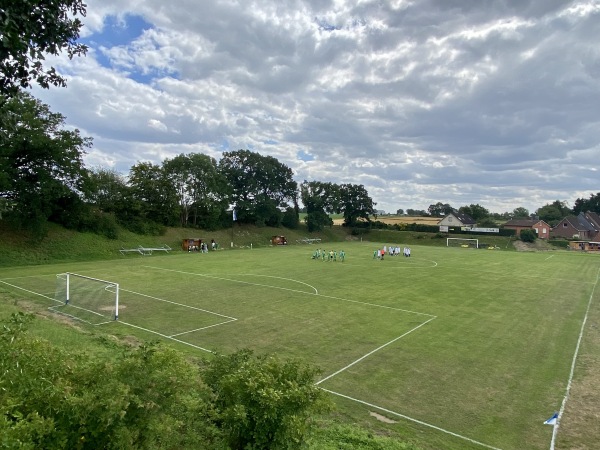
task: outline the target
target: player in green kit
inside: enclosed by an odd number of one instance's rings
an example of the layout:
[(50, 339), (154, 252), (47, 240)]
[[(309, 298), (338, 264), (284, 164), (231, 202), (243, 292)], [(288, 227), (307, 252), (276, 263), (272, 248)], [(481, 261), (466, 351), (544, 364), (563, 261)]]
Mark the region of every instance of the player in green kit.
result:
[(340, 261), (343, 262), (344, 262), (345, 258), (345, 254), (344, 250), (340, 250), (339, 255)]

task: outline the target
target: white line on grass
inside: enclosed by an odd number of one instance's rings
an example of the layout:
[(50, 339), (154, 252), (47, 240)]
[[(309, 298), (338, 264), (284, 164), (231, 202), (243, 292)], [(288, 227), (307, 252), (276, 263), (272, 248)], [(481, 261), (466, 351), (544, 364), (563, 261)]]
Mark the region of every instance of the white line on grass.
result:
[[(238, 283), (264, 287), (283, 290), (293, 292), (306, 294), (313, 295), (319, 295), (314, 293), (287, 288), (275, 286), (249, 282), (210, 275), (183, 271), (152, 266), (141, 266), (144, 267), (149, 268), (157, 270), (168, 271), (188, 275), (200, 276), (203, 277), (234, 282)], [(315, 287), (309, 286), (316, 291)], [(243, 273), (238, 275), (244, 275)]]
[(431, 317), (437, 317), (431, 314), (412, 311), (394, 307), (347, 299), (310, 292), (302, 291), (286, 288), (276, 286), (253, 283), (232, 279), (197, 273), (182, 271), (151, 266), (142, 266), (156, 270), (169, 271), (179, 273), (186, 275), (191, 275), (211, 278), (245, 284), (284, 290), (307, 295), (311, 295), (326, 298), (375, 307), (393, 310), (403, 312)]
[(600, 277), (600, 269), (599, 269), (596, 276), (596, 280), (592, 289), (589, 299), (586, 311), (581, 327), (575, 351), (573, 356), (570, 373), (566, 389), (565, 395), (563, 399), (556, 423), (553, 427), (552, 440), (551, 438), (550, 450), (554, 450), (556, 438), (558, 432), (560, 421), (565, 409), (566, 403), (569, 397), (573, 377), (577, 358), (585, 327), (592, 302), (594, 293)]
[(545, 261), (549, 260), (550, 259), (556, 255), (552, 255), (550, 256), (546, 258), (545, 257)]
[(194, 332), (203, 330), (214, 327), (226, 324), (237, 320), (238, 319), (233, 319), (231, 320), (230, 320), (215, 324), (199, 328), (192, 330), (186, 331), (168, 336), (171, 337), (180, 336), (186, 334), (188, 334)]
[(267, 275), (249, 274), (236, 274), (239, 276), (249, 276), (264, 277), (280, 279), (294, 282), (302, 284), (307, 286), (311, 288), (315, 291), (315, 294), (318, 294), (318, 290), (313, 286), (307, 283), (306, 283), (296, 280), (289, 278), (274, 276)]
[[(322, 297), (341, 301), (360, 304), (375, 307), (393, 310), (396, 311), (408, 313), (412, 314), (428, 316), (429, 317), (436, 318), (437, 316), (431, 314), (413, 311), (394, 307), (383, 305), (376, 304), (365, 302), (354, 300), (346, 299), (333, 296), (330, 296), (322, 294), (318, 294), (319, 297)], [(310, 295), (314, 295), (309, 293), (308, 293)]]
[(141, 296), (168, 303), (188, 308), (204, 312), (222, 317), (229, 319), (233, 321), (238, 319), (232, 317), (221, 314), (211, 311), (196, 307), (175, 302), (148, 295), (133, 291), (121, 288), (120, 290), (123, 292), (126, 292)]
[(435, 317), (433, 317), (401, 335), (371, 351), (339, 370), (316, 383), (318, 385), (330, 379), (361, 361), (380, 350), (404, 337), (423, 326), (429, 322), (435, 319)]
[(59, 301), (46, 295), (35, 292), (15, 285), (8, 283), (4, 281), (0, 280), (0, 283), (2, 283), (17, 289), (22, 290), (29, 293), (46, 298), (55, 302), (63, 304), (65, 302)]
[(133, 327), (150, 333), (158, 335), (166, 339), (169, 339), (185, 345), (187, 345), (200, 350), (210, 353), (215, 353), (215, 352), (193, 344), (175, 338), (170, 336), (165, 335), (161, 333), (148, 329), (119, 320), (116, 322)]
[(320, 388), (323, 390), (334, 395), (336, 395), (349, 400), (363, 404), (370, 407), (375, 408), (388, 413), (410, 421), (436, 430), (453, 436), (470, 442), (489, 449), (496, 450), (502, 450), (467, 437), (461, 435), (431, 424), (422, 421), (387, 409), (349, 396), (339, 393), (324, 388)]

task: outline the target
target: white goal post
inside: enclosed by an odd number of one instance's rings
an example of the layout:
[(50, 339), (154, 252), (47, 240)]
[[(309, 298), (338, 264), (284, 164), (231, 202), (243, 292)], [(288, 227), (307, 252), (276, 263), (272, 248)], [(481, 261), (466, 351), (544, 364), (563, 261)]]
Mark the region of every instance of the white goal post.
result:
[(475, 248), (479, 248), (479, 240), (475, 238), (447, 238), (447, 247), (452, 246), (470, 247), (472, 246)]
[(93, 325), (100, 325), (118, 319), (119, 313), (119, 284), (114, 282), (99, 279), (73, 273), (63, 273), (56, 276), (57, 282), (55, 299), (62, 304), (49, 308), (54, 311)]

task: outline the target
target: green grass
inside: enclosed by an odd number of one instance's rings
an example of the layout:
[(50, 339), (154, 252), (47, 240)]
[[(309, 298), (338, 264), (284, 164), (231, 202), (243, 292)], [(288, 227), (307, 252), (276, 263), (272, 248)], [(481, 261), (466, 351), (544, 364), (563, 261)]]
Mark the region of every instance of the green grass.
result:
[[(549, 446), (552, 429), (541, 423), (561, 406), (577, 341), (590, 296), (597, 282), (598, 260), (595, 256), (562, 252), (524, 253), (412, 245), (412, 258), (388, 257), (382, 262), (371, 258), (377, 244), (365, 242), (327, 243), (327, 248), (344, 249), (348, 255), (345, 263), (310, 260), (316, 246), (267, 247), (200, 254), (178, 253), (145, 257), (130, 254), (115, 260), (80, 262), (0, 269), (0, 296), (10, 296), (2, 305), (28, 304), (44, 309), (52, 305), (53, 299), (57, 274), (68, 271), (120, 283), (120, 322), (95, 327), (78, 324), (93, 342), (99, 332), (142, 340), (164, 339), (191, 355), (211, 356), (209, 351), (230, 352), (246, 346), (260, 352), (274, 352), (307, 360), (323, 369), (320, 386), (330, 391), (338, 403), (338, 412), (346, 421), (359, 423), (380, 433), (388, 433), (418, 442), (423, 448), (486, 448), (477, 443), (504, 449), (543, 449)], [(377, 412), (397, 422), (388, 425), (370, 417), (369, 412)], [(589, 447), (600, 440), (600, 431), (590, 432)], [(417, 421), (446, 430), (440, 431)]]

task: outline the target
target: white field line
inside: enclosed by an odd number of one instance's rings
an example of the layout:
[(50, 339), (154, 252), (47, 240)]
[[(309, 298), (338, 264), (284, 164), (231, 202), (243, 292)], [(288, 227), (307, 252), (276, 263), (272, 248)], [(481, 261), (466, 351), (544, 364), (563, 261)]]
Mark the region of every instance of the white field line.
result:
[(196, 310), (226, 318), (231, 320), (227, 322), (237, 320), (237, 319), (232, 317), (221, 314), (211, 311), (196, 307), (175, 302), (148, 295), (133, 291), (121, 288), (120, 290), (123, 292), (126, 292), (155, 300), (164, 302)]
[(311, 295), (326, 298), (358, 304), (404, 312), (418, 315), (422, 315), (430, 317), (437, 317), (431, 314), (412, 311), (394, 307), (347, 299), (309, 292), (274, 286), (254, 283), (221, 277), (191, 272), (182, 271), (151, 266), (143, 266), (151, 269), (174, 272), (186, 275), (190, 275), (204, 277), (233, 282), (258, 286), (284, 290), (307, 295)]
[(47, 274), (43, 275), (34, 275), (15, 277), (3, 278), (3, 280), (12, 280), (28, 278), (48, 277), (56, 277), (56, 274)]
[(388, 342), (369, 352), (341, 369), (317, 382), (316, 385), (318, 385), (330, 379), (353, 366), (371, 355), (391, 344), (406, 336), (416, 330), (420, 328), (429, 322), (435, 319), (435, 317), (433, 317), (428, 320), (415, 327), (401, 335)]
[(237, 319), (233, 319), (231, 320), (230, 320), (215, 324), (199, 328), (192, 330), (186, 331), (168, 336), (170, 337), (181, 336), (181, 335), (188, 334), (194, 332), (199, 331), (218, 326), (226, 324), (235, 321), (237, 321)]
[(598, 269), (595, 282), (590, 295), (585, 315), (581, 327), (575, 351), (573, 356), (569, 378), (567, 384), (566, 391), (561, 406), (556, 423), (553, 427), (553, 431), (550, 446), (550, 450), (554, 450), (557, 435), (561, 418), (564, 412), (568, 398), (569, 398), (572, 381), (574, 374), (576, 362), (580, 346), (588, 317), (592, 302), (594, 293), (600, 277), (600, 269)]
[[(157, 270), (168, 271), (187, 275), (191, 275), (228, 281), (238, 283), (250, 285), (270, 288), (305, 294), (314, 295), (320, 295), (314, 293), (293, 289), (275, 286), (249, 282), (221, 277), (210, 275), (191, 272), (181, 271), (173, 269), (168, 269), (159, 267), (151, 266), (141, 266), (144, 267), (149, 268)], [(316, 290), (313, 286), (307, 285), (312, 288)]]
[(554, 257), (556, 255), (550, 255), (549, 257), (545, 258), (544, 262), (545, 261), (546, 261)]
[(16, 289), (22, 290), (31, 294), (43, 297), (58, 303), (64, 304), (64, 303), (46, 295), (35, 292), (15, 285), (6, 282), (0, 279), (0, 283), (2, 283), (12, 287)]
[(422, 421), (387, 409), (346, 395), (323, 388), (320, 388), (323, 390), (334, 395), (374, 408), (404, 419), (436, 430), (453, 436), (470, 442), (483, 447), (494, 450), (502, 450), (500, 449), (483, 443), (431, 424)]
[(162, 337), (166, 339), (169, 339), (182, 344), (187, 345), (200, 350), (210, 353), (215, 353), (215, 352), (204, 348), (175, 338), (170, 336), (165, 335), (161, 333), (148, 329), (135, 325), (120, 320), (116, 322), (133, 327)]
[[(394, 307), (376, 304), (354, 300), (346, 299), (338, 297), (325, 295), (321, 294), (318, 294), (319, 297), (327, 298), (346, 302), (360, 304), (379, 308), (388, 309), (396, 311), (408, 313), (418, 315), (422, 315), (427, 316), (432, 318), (436, 318), (437, 316), (431, 314), (413, 311)], [(313, 295), (314, 294), (306, 293), (309, 295)]]
[(266, 275), (246, 274), (238, 274), (236, 275), (243, 276), (249, 276), (264, 277), (280, 279), (293, 282), (302, 284), (307, 286), (311, 288), (315, 291), (315, 294), (318, 294), (318, 290), (313, 286), (307, 283), (306, 283), (296, 280), (289, 278), (274, 276)]

